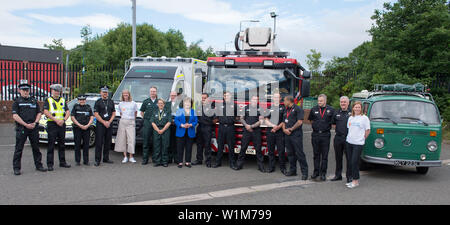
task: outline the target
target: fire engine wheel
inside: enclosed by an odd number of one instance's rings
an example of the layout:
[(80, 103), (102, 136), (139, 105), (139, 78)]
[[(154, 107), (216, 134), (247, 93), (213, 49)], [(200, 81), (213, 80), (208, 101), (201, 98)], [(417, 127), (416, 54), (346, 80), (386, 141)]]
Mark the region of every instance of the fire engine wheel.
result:
[(428, 172), (429, 168), (430, 167), (416, 167), (416, 172), (419, 174), (426, 174)]

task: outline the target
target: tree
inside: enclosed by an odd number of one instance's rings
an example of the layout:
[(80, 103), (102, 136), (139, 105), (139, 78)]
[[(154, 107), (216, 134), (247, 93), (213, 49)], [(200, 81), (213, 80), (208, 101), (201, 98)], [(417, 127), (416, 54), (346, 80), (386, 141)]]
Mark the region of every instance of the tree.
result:
[(321, 68), (324, 63), (321, 60), (320, 62), (321, 57), (321, 53), (316, 51), (315, 49), (310, 49), (311, 52), (312, 53), (307, 55), (307, 60), (306, 62), (308, 66), (311, 71), (317, 71)]

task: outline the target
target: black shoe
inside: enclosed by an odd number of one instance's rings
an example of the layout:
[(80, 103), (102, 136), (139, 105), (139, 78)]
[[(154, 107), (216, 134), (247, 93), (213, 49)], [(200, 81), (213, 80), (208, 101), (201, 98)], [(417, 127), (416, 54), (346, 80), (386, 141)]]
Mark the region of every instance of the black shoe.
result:
[(91, 165), (90, 164), (89, 162), (84, 162), (83, 164), (87, 166)]
[(302, 175), (301, 181), (302, 180), (307, 180), (308, 176), (306, 175)]
[(187, 164), (185, 164), (186, 167), (191, 168), (191, 166), (192, 168), (191, 163)]
[(237, 171), (242, 169), (243, 167), (234, 166), (230, 168), (232, 168), (232, 169)]
[(330, 180), (332, 181), (337, 181), (342, 180), (342, 177), (335, 176), (335, 177)]
[(312, 178), (313, 180), (317, 178), (318, 177), (320, 176), (316, 174), (314, 174), (311, 176), (311, 180)]
[(142, 160), (144, 161), (140, 164), (144, 165), (147, 165), (148, 164), (148, 160)]
[(49, 171), (53, 171), (54, 170), (52, 166), (48, 166), (47, 170)]
[(287, 176), (297, 176), (297, 173), (294, 171), (290, 171), (285, 174)]
[(211, 166), (212, 168), (211, 163), (206, 163), (206, 167), (209, 168), (211, 168)]
[(38, 171), (43, 172), (48, 172), (46, 171), (48, 170), (43, 167), (39, 167), (35, 169)]
[(182, 164), (178, 164), (177, 166), (178, 168), (182, 168)]
[(154, 163), (153, 167), (158, 167), (162, 165), (163, 164), (155, 163)]
[(267, 173), (271, 173), (275, 171), (275, 168), (270, 168), (267, 172)]
[(14, 169), (14, 175), (19, 176), (17, 175), (21, 175), (21, 173), (19, 169)]
[(326, 176), (325, 175), (321, 175), (320, 178), (321, 181), (326, 181)]
[(81, 165), (80, 162), (76, 162), (76, 166), (80, 166)]
[(280, 170), (283, 175), (286, 175), (286, 169), (282, 168)]
[(259, 166), (258, 169), (260, 172), (265, 173), (266, 171), (264, 167), (263, 166)]
[(95, 161), (94, 166), (98, 167), (100, 164), (100, 162), (96, 162)]
[(202, 165), (202, 161), (197, 161), (199, 160), (193, 162), (190, 164), (195, 165)]
[(216, 168), (221, 167), (221, 164), (216, 164), (212, 166), (214, 167), (212, 168)]
[(113, 164), (114, 162), (110, 160), (104, 160), (103, 163)]
[(163, 166), (164, 167), (168, 167), (168, 163), (164, 163)]
[(63, 163), (58, 166), (65, 168), (70, 168), (71, 166), (72, 165), (65, 163)]

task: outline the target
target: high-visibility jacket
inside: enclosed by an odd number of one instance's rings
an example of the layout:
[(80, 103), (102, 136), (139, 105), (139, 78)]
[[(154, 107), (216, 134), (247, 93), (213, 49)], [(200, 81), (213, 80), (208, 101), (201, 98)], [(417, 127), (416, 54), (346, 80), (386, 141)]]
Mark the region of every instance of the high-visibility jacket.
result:
[[(62, 97), (61, 96), (58, 102), (51, 97), (48, 98), (49, 107), (49, 111), (52, 115), (52, 116), (56, 118), (56, 119), (63, 120), (64, 118), (65, 108), (64, 110), (65, 103), (65, 99)], [(54, 121), (49, 118), (48, 117), (48, 121)]]

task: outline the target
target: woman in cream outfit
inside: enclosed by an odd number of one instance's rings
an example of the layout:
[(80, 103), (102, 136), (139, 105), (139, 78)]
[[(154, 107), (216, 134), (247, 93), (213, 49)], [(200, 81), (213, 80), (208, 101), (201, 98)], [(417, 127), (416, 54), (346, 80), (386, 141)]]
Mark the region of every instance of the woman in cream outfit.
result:
[[(121, 101), (118, 106), (118, 110), (120, 113), (121, 117), (118, 128), (115, 147), (114, 151), (119, 152), (123, 152), (124, 156), (122, 163), (126, 163), (128, 160), (133, 163), (137, 162), (136, 161), (133, 156), (135, 152), (135, 136), (136, 138), (135, 129), (135, 121), (137, 114), (138, 109), (136, 103), (132, 99), (131, 94), (129, 90), (122, 90)], [(127, 157), (127, 153), (129, 153), (129, 158)]]

